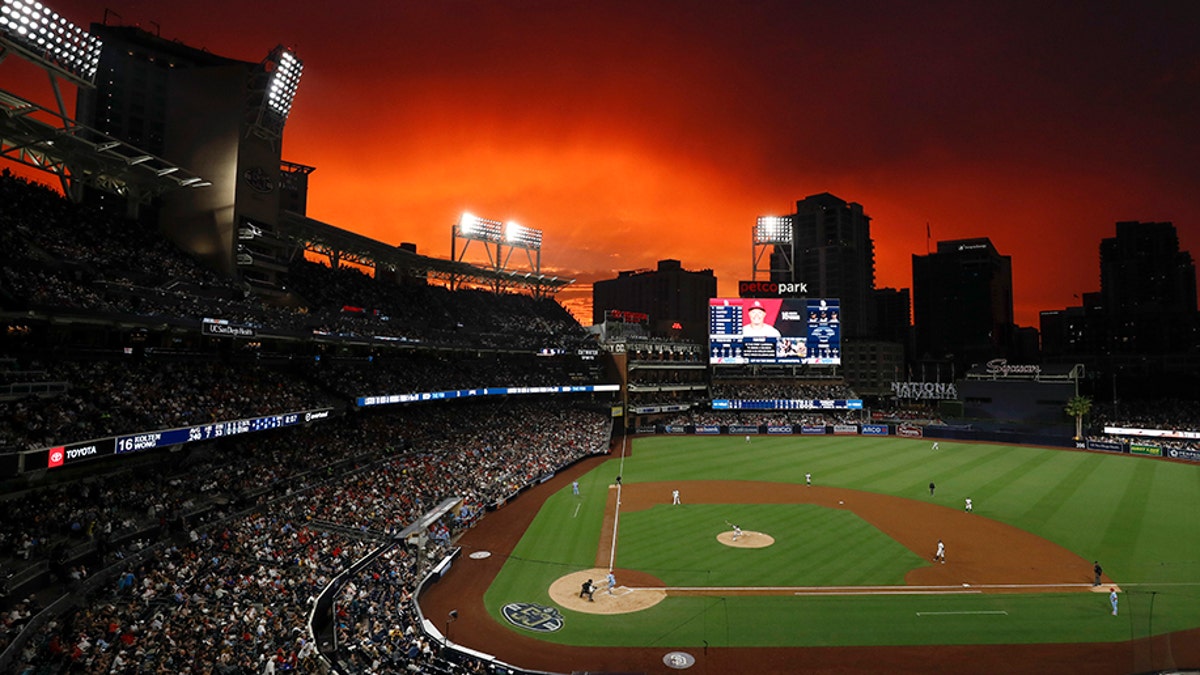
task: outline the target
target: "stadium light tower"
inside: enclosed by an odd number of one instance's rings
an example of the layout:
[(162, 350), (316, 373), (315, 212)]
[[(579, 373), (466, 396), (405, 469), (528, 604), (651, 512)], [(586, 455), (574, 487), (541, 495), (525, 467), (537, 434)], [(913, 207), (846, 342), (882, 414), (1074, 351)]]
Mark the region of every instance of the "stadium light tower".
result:
[(211, 186), (208, 181), (126, 142), (78, 122), (67, 113), (60, 85), (60, 80), (84, 89), (94, 89), (103, 46), (102, 41), (37, 0), (0, 0), (0, 62), (12, 53), (47, 72), (56, 101), (56, 112), (12, 92), (0, 91), (0, 157), (58, 176), (65, 195), (76, 201), (82, 200), (83, 188), (87, 186), (125, 196), (131, 213), (160, 194), (180, 188), (197, 188)]
[(0, 10), (0, 61), (9, 49), (24, 58), (47, 69), (51, 73), (52, 83), (55, 73), (79, 86), (93, 87), (102, 47), (100, 40), (36, 0), (4, 0)]
[(277, 45), (260, 64), (255, 81), (255, 90), (261, 91), (262, 97), (256, 112), (254, 128), (259, 135), (270, 140), (277, 140), (281, 137), (296, 95), (304, 64), (293, 52), (282, 45)]
[[(774, 249), (773, 253), (777, 255), (785, 266), (782, 268), (768, 267), (768, 279), (774, 278), (776, 272), (786, 275), (789, 280), (794, 277), (795, 253), (793, 222), (789, 216), (759, 216), (754, 227), (752, 239), (753, 249), (752, 280), (756, 280), (762, 256), (766, 253), (769, 247)], [(772, 257), (772, 262), (776, 259)]]
[[(502, 223), (464, 212), (457, 223), (452, 226), (452, 259), (456, 262), (462, 262), (471, 243), (477, 241), (483, 245), (495, 280), (493, 285), (496, 292), (501, 288), (503, 276), (512, 273), (509, 265), (513, 252), (518, 249), (525, 251), (530, 274), (541, 276), (541, 251), (543, 231), (522, 226), (515, 222)], [(459, 238), (465, 242), (460, 253), (458, 246)]]

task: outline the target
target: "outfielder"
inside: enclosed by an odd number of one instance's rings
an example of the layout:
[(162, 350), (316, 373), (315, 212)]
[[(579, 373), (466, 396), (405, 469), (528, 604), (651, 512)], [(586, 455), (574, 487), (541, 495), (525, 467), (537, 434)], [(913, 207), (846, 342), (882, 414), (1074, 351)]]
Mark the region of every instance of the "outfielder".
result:
[(965, 498), (965, 511), (970, 514), (973, 510), (973, 504), (971, 498)]

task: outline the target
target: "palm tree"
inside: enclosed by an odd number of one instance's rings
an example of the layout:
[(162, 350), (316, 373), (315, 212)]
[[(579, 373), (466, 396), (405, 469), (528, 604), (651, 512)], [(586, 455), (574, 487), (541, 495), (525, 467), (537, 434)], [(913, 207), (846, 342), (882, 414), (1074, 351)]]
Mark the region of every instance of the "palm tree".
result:
[(1079, 440), (1082, 436), (1082, 426), (1083, 418), (1089, 414), (1092, 406), (1092, 400), (1088, 397), (1076, 395), (1068, 400), (1064, 411), (1069, 415), (1074, 417), (1076, 423), (1075, 440)]

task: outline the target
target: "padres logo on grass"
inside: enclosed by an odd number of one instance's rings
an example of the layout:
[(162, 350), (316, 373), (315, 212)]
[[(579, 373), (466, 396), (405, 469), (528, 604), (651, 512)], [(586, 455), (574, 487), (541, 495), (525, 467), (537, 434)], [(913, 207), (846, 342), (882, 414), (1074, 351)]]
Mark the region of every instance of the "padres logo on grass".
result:
[(519, 627), (538, 632), (553, 632), (559, 630), (564, 624), (564, 619), (557, 609), (532, 603), (508, 603), (502, 609), (502, 615), (511, 623)]

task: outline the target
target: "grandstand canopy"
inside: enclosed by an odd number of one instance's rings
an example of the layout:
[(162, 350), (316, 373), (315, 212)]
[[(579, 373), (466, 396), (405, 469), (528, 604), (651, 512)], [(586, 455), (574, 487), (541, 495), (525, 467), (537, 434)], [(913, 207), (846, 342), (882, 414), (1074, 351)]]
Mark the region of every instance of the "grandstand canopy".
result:
[(145, 203), (162, 194), (176, 189), (208, 187), (211, 183), (175, 165), (92, 128), (78, 124), (61, 113), (57, 113), (6, 91), (0, 90), (0, 156), (59, 176), (66, 188), (87, 186), (122, 195), (137, 203)]
[(296, 213), (286, 211), (280, 216), (279, 233), (305, 250), (328, 257), (331, 263), (348, 262), (381, 270), (392, 270), (411, 276), (444, 281), (453, 287), (466, 286), (503, 290), (516, 289), (528, 291), (539, 297), (555, 293), (573, 283), (575, 279), (562, 279), (535, 273), (489, 269), (463, 262), (428, 257), (326, 224)]

